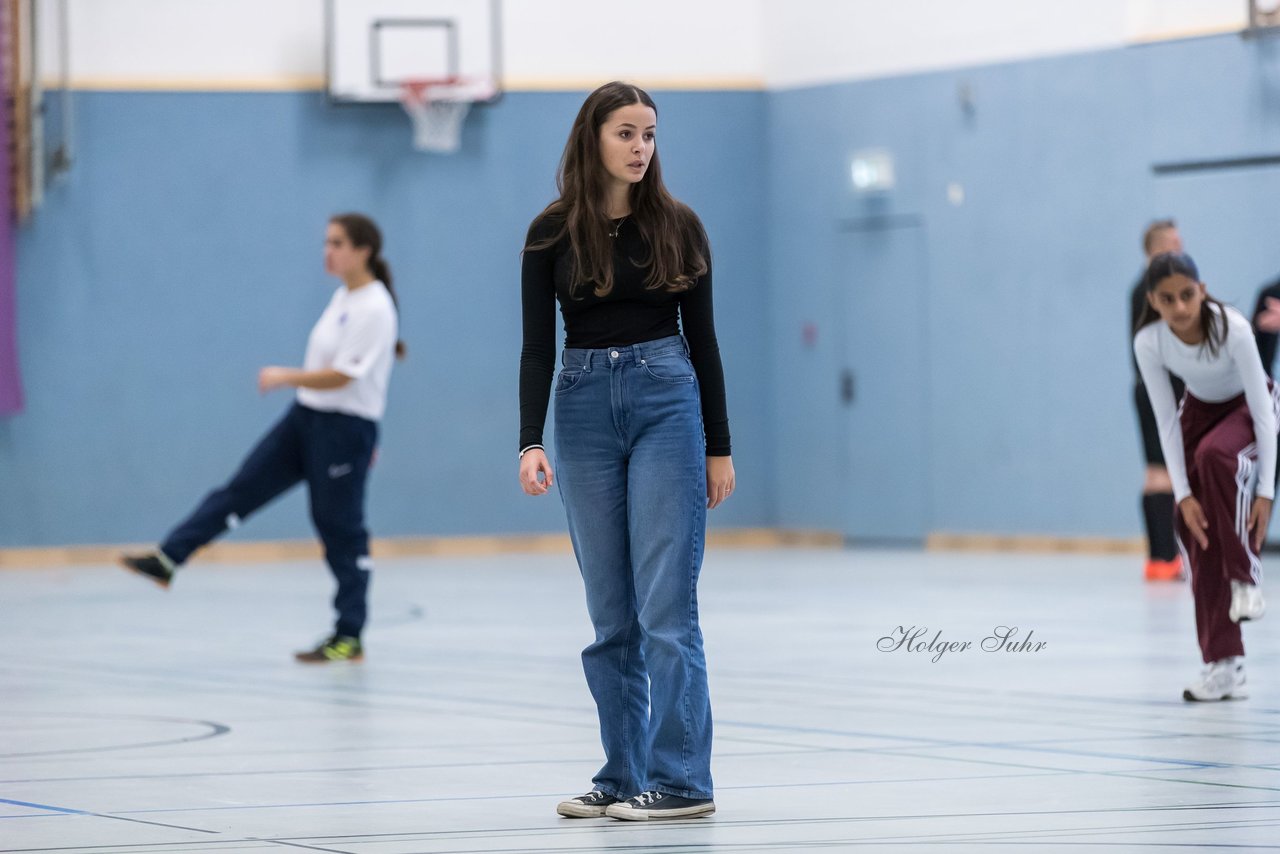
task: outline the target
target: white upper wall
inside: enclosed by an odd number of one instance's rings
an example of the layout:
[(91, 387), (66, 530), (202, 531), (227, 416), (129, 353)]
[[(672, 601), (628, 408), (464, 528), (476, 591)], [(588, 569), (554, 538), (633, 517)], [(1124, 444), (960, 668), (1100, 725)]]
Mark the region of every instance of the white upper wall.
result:
[[(651, 0), (639, 6), (594, 0), (503, 0), (503, 52), (507, 87), (513, 89), (578, 89), (618, 77), (657, 87), (792, 87), (1115, 47), (1134, 42), (1238, 29), (1245, 25), (1245, 0), (930, 0)], [(71, 76), (77, 86), (140, 88), (291, 88), (320, 86), (324, 69), (324, 0), (69, 0)], [(46, 38), (43, 53), (47, 74), (57, 51)], [(56, 0), (38, 0), (46, 14), (53, 15)]]
[[(324, 73), (324, 0), (69, 0), (71, 77), (79, 86), (281, 88), (319, 85)], [(618, 77), (653, 85), (761, 88), (762, 84), (762, 0), (650, 0), (640, 7), (596, 0), (503, 0), (503, 57), (508, 88), (580, 88)], [(44, 45), (46, 75), (57, 51), (47, 38)], [(55, 0), (38, 0), (49, 15), (54, 14)]]
[(1117, 47), (1130, 43), (1241, 29), (1246, 23), (1245, 0), (1013, 0), (764, 0), (764, 74), (768, 87), (791, 87), (934, 70)]
[(503, 0), (506, 71), (509, 80), (526, 89), (563, 80), (574, 82), (624, 78), (654, 85), (665, 82), (680, 85), (724, 84), (730, 86), (763, 87), (762, 21), (764, 0), (650, 0), (637, 4), (587, 0)]

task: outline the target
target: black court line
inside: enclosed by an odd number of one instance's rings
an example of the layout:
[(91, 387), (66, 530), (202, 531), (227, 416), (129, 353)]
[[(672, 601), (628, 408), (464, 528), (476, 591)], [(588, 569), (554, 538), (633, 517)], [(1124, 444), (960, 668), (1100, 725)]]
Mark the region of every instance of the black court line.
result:
[[(1272, 740), (1256, 738), (1254, 733), (1237, 734), (1179, 730), (1160, 733), (1137, 731), (1119, 735), (1095, 738), (1083, 737), (1052, 739), (1030, 739), (1000, 743), (1010, 747), (1026, 745), (1080, 744), (1114, 741), (1152, 741), (1202, 738), (1218, 740), (1270, 744)], [(836, 752), (860, 749), (831, 746), (820, 748), (805, 743), (725, 734), (722, 739), (733, 743), (771, 745), (786, 747), (832, 750)], [(1266, 762), (1243, 767), (1268, 767)], [(1109, 729), (1125, 732), (1126, 728), (1114, 727)], [(893, 740), (890, 735), (881, 740)], [(1099, 724), (1096, 729), (1107, 729)]]
[(1028, 764), (930, 754), (926, 755), (912, 753), (905, 750), (885, 750), (867, 751), (875, 753), (933, 761), (946, 761), (1002, 767), (1060, 771), (1076, 775), (1087, 776), (1093, 775), (1126, 779), (1136, 779), (1151, 782), (1162, 782), (1209, 786), (1267, 792), (1280, 792), (1280, 787), (1272, 786), (1259, 786), (1230, 783), (1208, 780), (1191, 780), (1172, 777), (1152, 776), (1164, 772), (1153, 769), (1149, 772), (1135, 771), (1131, 772), (1053, 768)]
[[(1137, 698), (1083, 697), (1077, 694), (1061, 694), (1046, 692), (1014, 690), (998, 692), (999, 699), (1007, 702), (1010, 698), (1037, 700), (1058, 704), (1069, 701), (1079, 704), (1134, 706), (1186, 709), (1188, 704), (1181, 700), (1145, 700)], [(170, 680), (177, 678), (220, 685), (245, 686), (243, 677), (216, 678), (208, 674), (195, 674), (185, 670), (167, 670), (139, 672), (136, 668), (121, 670), (103, 664), (85, 665), (91, 674), (96, 674), (105, 669), (126, 676), (139, 676)], [(861, 684), (899, 691), (906, 688), (931, 696), (941, 693), (956, 694), (990, 704), (992, 691), (941, 685), (883, 680), (869, 680)], [(496, 704), (512, 705), (509, 698), (451, 694), (447, 695), (407, 692), (402, 690), (389, 694), (397, 700), (410, 699), (453, 702), (489, 708)], [(762, 676), (774, 679), (777, 684), (805, 684), (830, 688), (830, 681), (797, 680), (793, 674), (764, 673), (756, 675), (755, 680), (758, 685)], [(303, 698), (340, 705), (352, 704), (329, 696), (315, 697), (308, 696), (309, 684), (287, 685), (288, 690), (297, 690)], [(579, 712), (579, 706), (517, 703), (516, 707), (546, 711)], [(1260, 709), (1255, 705), (1241, 711), (1252, 714), (1280, 715), (1280, 709)], [(351, 686), (340, 686), (343, 693), (368, 697), (367, 689)], [(60, 666), (73, 672), (85, 672), (63, 662), (44, 667)], [(265, 684), (279, 696), (281, 687), (278, 682), (269, 682)], [(538, 722), (553, 726), (561, 721), (547, 720)], [(383, 690), (378, 696), (379, 701), (390, 693)], [(366, 700), (364, 705), (375, 706), (380, 704)], [(508, 720), (513, 718), (490, 715), (496, 719)], [(325, 686), (327, 692), (338, 686)], [(383, 702), (382, 707), (395, 708)], [(1075, 724), (1062, 721), (1063, 726)]]
[[(717, 724), (722, 727), (737, 727), (746, 729), (801, 734), (828, 735), (907, 742), (913, 743), (918, 747), (943, 748), (979, 748), (999, 750), (1017, 750), (1033, 753), (1044, 753), (1091, 758), (1115, 759), (1199, 768), (1227, 768), (1242, 767), (1229, 763), (1209, 762), (1081, 751), (1036, 747), (1027, 747), (1012, 743), (959, 741), (913, 736), (900, 736), (860, 731), (813, 727), (798, 727), (780, 724), (764, 724), (720, 719)], [(865, 752), (876, 752), (876, 748), (866, 748)]]
[[(1035, 847), (1029, 840), (989, 839), (985, 838), (961, 839), (928, 836), (921, 838), (884, 838), (799, 841), (726, 843), (722, 842), (687, 842), (638, 844), (633, 842), (606, 843), (596, 842), (584, 847), (558, 844), (554, 847), (450, 848), (448, 854), (536, 854), (548, 852), (612, 852), (670, 854), (739, 851), (782, 851), (872, 846), (933, 845), (955, 846), (959, 844), (977, 848), (988, 844), (1013, 844), (1026, 849)], [(1054, 840), (1052, 845), (1106, 846), (1114, 850), (1117, 846), (1168, 847), (1220, 850), (1226, 848), (1252, 850), (1277, 850), (1277, 846), (1247, 843), (1228, 844), (1214, 843), (1131, 842), (1101, 841), (1097, 842)], [(693, 827), (692, 822), (672, 822), (665, 827), (678, 823), (684, 830)], [(710, 828), (715, 826), (714, 819), (697, 819)]]
[[(229, 686), (243, 689), (239, 696), (256, 699), (283, 698), (333, 706), (382, 709), (423, 714), (424, 705), (405, 705), (405, 701), (424, 701), (441, 714), (485, 718), (493, 721), (531, 723), (579, 730), (582, 724), (564, 718), (565, 714), (586, 714), (592, 711), (586, 707), (515, 702), (503, 697), (484, 698), (476, 696), (384, 691), (371, 697), (367, 688), (356, 686), (317, 685), (310, 683), (293, 683), (288, 685), (267, 681), (257, 685), (239, 677), (216, 678), (208, 673), (198, 674), (180, 670), (167, 671), (128, 669), (117, 669), (95, 664), (77, 668), (64, 662), (42, 666), (44, 672), (60, 666), (71, 674), (82, 676), (94, 676), (116, 683), (121, 678), (148, 679), (171, 690), (176, 682), (185, 682), (189, 690), (222, 691)], [(490, 709), (495, 706), (559, 713), (560, 717), (535, 718), (528, 715), (505, 715), (477, 709)], [(333, 697), (335, 690), (348, 696)]]
[[(1043, 836), (1058, 840), (1060, 835), (1099, 835), (1162, 832), (1185, 832), (1190, 830), (1251, 829), (1278, 825), (1280, 820), (1267, 821), (1217, 821), (1182, 823), (1166, 823), (1089, 828), (1056, 828), (1027, 830), (954, 832), (866, 837), (858, 839), (797, 841), (761, 843), (679, 843), (637, 846), (602, 844), (590, 849), (558, 847), (554, 850), (669, 850), (683, 848), (702, 850), (789, 850), (794, 847), (814, 845), (825, 846), (844, 844), (952, 844), (980, 845), (990, 841), (1016, 841), (1024, 845)], [(692, 820), (648, 826), (653, 830), (692, 830), (696, 828), (707, 832), (727, 824), (736, 829), (752, 826), (776, 826), (769, 823), (743, 822), (726, 822), (715, 820)], [(988, 814), (934, 815), (891, 817), (866, 817), (849, 820), (836, 819), (826, 823), (857, 821), (868, 823), (889, 820), (946, 819), (982, 817)], [(548, 850), (542, 847), (496, 849), (491, 847), (472, 849), (451, 848), (450, 854), (478, 854), (483, 851), (528, 852)], [(590, 830), (618, 834), (635, 828), (615, 823), (595, 826)], [(341, 837), (352, 842), (374, 838), (366, 837)], [(430, 835), (436, 838), (456, 833), (443, 832)], [(1205, 844), (1181, 843), (1193, 847), (1211, 847)], [(812, 823), (798, 819), (791, 825)], [(539, 829), (540, 835), (556, 831)], [(475, 831), (477, 839), (485, 831)], [(1109, 841), (1108, 845), (1128, 844)], [(1021, 813), (1020, 815), (1037, 815), (1041, 813)], [(402, 839), (409, 834), (396, 834)], [(1152, 846), (1164, 843), (1144, 843)]]
[[(139, 819), (127, 818), (122, 815), (98, 813), (93, 811), (0, 798), (0, 803), (26, 807), (40, 810), (50, 815), (67, 815), (86, 816), (167, 828), (185, 830), (195, 832), (217, 834), (221, 832), (199, 828), (195, 828)], [(18, 818), (31, 816), (0, 816), (0, 818)]]
[[(1050, 810), (839, 817), (801, 819), (695, 820), (648, 825), (650, 831), (702, 828), (788, 827), (891, 821), (913, 821), (937, 819), (1012, 818), (1039, 816), (1089, 815), (1207, 810), (1272, 808), (1275, 802), (1245, 802), (1145, 807), (1122, 807), (1085, 810)], [(356, 842), (398, 838), (437, 839), (445, 837), (463, 837), (533, 833), (540, 835), (560, 835), (568, 832), (597, 834), (601, 829), (614, 834), (639, 829), (635, 824), (576, 822), (562, 827), (504, 828), (478, 828), (463, 830), (263, 838), (257, 837), (178, 843), (193, 849), (239, 844), (245, 842), (262, 842), (343, 854), (353, 854), (336, 849), (300, 844), (304, 841), (331, 844), (328, 840)], [(787, 841), (788, 848), (845, 844), (935, 844), (938, 836), (952, 843), (961, 842), (956, 833), (937, 835), (932, 842), (929, 838), (882, 837), (862, 840)], [(157, 848), (175, 843), (136, 843), (132, 844), (31, 849), (0, 849), (6, 854), (19, 852)], [(1253, 827), (1274, 825), (1279, 820), (1270, 822), (1199, 822), (1188, 824), (1168, 823), (1135, 826), (1175, 831), (1191, 827), (1218, 826)], [(1123, 828), (1064, 828), (1051, 830), (994, 831), (974, 832), (979, 836), (1093, 831), (1109, 832)], [(760, 846), (775, 847), (780, 843), (717, 843), (707, 847), (693, 843), (694, 847), (707, 850), (759, 850)], [(540, 847), (515, 849), (475, 849), (479, 851), (547, 851)], [(598, 850), (634, 850), (637, 846), (610, 846)], [(972, 844), (1001, 841), (989, 839), (974, 839)], [(673, 846), (646, 846), (639, 847), (665, 850)], [(1188, 847), (1207, 847), (1200, 844), (1176, 843)], [(673, 847), (689, 846), (691, 843), (680, 843)], [(1145, 845), (1159, 845), (1167, 843), (1141, 843)]]
[[(747, 722), (721, 721), (722, 726), (736, 726), (753, 729), (801, 734), (835, 735), (847, 737), (862, 737), (893, 741), (908, 741), (918, 748), (933, 748), (972, 747), (994, 749), (1026, 749), (1019, 747), (1004, 748), (999, 744), (976, 742), (958, 742), (918, 737), (907, 737), (835, 729), (763, 724), (754, 724)], [(1220, 763), (1199, 762), (1191, 760), (1176, 760), (1074, 751), (1040, 749), (1027, 752), (1057, 753), (1061, 755), (1116, 759), (1204, 768), (1230, 768), (1249, 767)], [(1088, 771), (1009, 763), (984, 763), (1008, 767), (1029, 768), (1066, 773), (1095, 773), (1106, 774), (1112, 772)], [(911, 755), (877, 748), (864, 748), (855, 752), (876, 753), (890, 755)], [(1277, 790), (1270, 787), (1243, 786), (1247, 788), (1268, 791)], [(977, 762), (971, 759), (957, 758), (953, 761)], [(1127, 775), (1139, 779), (1152, 779), (1148, 776)], [(942, 758), (913, 755), (921, 759)], [(1204, 781), (1194, 781), (1201, 784), (1211, 784)], [(1210, 783), (1214, 785), (1228, 785), (1220, 783)]]
[[(959, 757), (924, 756), (900, 751), (870, 748), (857, 751), (885, 755), (898, 755), (927, 760), (947, 759), (953, 761), (1017, 768), (1075, 774), (1095, 774), (1145, 780), (1149, 781), (1162, 780), (1166, 782), (1187, 783), (1198, 785), (1212, 785), (1262, 791), (1280, 791), (1273, 787), (1255, 786), (1200, 780), (1186, 780), (1170, 778), (1156, 778), (1143, 773), (1068, 769), (1031, 765), (1023, 763), (1002, 763)], [(765, 725), (741, 724), (750, 727), (789, 732), (814, 732), (818, 734), (852, 734), (836, 730)], [(1165, 764), (1190, 764), (1194, 767), (1214, 768), (1239, 767), (1220, 763), (1203, 763), (1171, 762), (1164, 759)], [(884, 736), (872, 736), (894, 740), (914, 742), (917, 747), (928, 747), (919, 743), (928, 739)], [(966, 746), (961, 742), (948, 742), (940, 740), (934, 740), (933, 746)], [(1160, 764), (1161, 760), (1139, 757), (1134, 760)], [(1057, 751), (1069, 755), (1077, 755), (1070, 752)], [(428, 799), (430, 800), (452, 800), (447, 799)], [(985, 746), (979, 744), (967, 746)], [(255, 806), (247, 808), (261, 808)]]
[[(996, 698), (1005, 703), (1011, 699), (1035, 700), (1053, 704), (1069, 703), (1079, 705), (1157, 707), (1188, 710), (1207, 707), (1190, 704), (1180, 699), (1161, 700), (1136, 697), (1124, 697), (1094, 696), (1019, 689), (1005, 689), (998, 692), (955, 685), (879, 679), (859, 678), (860, 687), (879, 688), (894, 692), (897, 697), (904, 690), (915, 691), (926, 697), (944, 694), (988, 705)], [(795, 673), (765, 672), (754, 676), (748, 672), (740, 672), (731, 678), (740, 678), (748, 681), (765, 677), (780, 685), (802, 686), (820, 693), (831, 688), (831, 679), (822, 677), (797, 677)], [(1238, 708), (1247, 714), (1254, 713), (1271, 716), (1280, 716), (1280, 709), (1252, 706)], [(717, 670), (718, 677), (724, 676)]]
[[(935, 834), (881, 837), (873, 837), (862, 841), (873, 842), (878, 841), (899, 842), (929, 840), (934, 841), (944, 841), (954, 844), (980, 844), (994, 840), (1017, 841), (1025, 844), (1033, 842), (1047, 844), (1047, 840), (1058, 841), (1071, 836), (1102, 836), (1159, 833), (1180, 833), (1192, 831), (1260, 829), (1280, 824), (1276, 821), (1242, 823), (1228, 821), (1224, 822), (1199, 822), (1187, 824), (1168, 824), (1083, 828), (1055, 828), (1028, 830), (958, 832)], [(1127, 845), (1128, 841), (1109, 840), (1112, 846)], [(1147, 843), (1157, 845), (1162, 843)]]
[[(1108, 828), (1054, 829), (1044, 831), (1001, 832), (995, 835), (1008, 839), (1016, 839), (1026, 842), (1044, 842), (1048, 840), (1055, 842), (1073, 837), (1094, 836), (1120, 836), (1157, 833), (1183, 833), (1201, 831), (1253, 830), (1280, 826), (1279, 820), (1260, 822), (1219, 822), (1199, 823), (1190, 825), (1146, 826)], [(1118, 846), (1130, 844), (1113, 838), (1110, 843)]]
[[(902, 687), (877, 692), (863, 692), (832, 697), (820, 700), (808, 696), (807, 708), (811, 711), (827, 711), (835, 713), (851, 713), (880, 705), (890, 696), (896, 703), (909, 702), (927, 703), (933, 695), (925, 691), (919, 696), (907, 696)], [(1082, 722), (1078, 716), (1103, 714), (1105, 710), (1093, 707), (1072, 707), (1064, 710), (1061, 698), (1017, 698), (1017, 704), (1009, 703), (1007, 697), (1002, 695), (997, 698), (1009, 709), (1024, 712), (1049, 711), (1057, 715), (1069, 715), (1045, 722), (1077, 727), (1082, 726), (1118, 731), (1144, 731), (1135, 726), (1101, 725)], [(948, 702), (954, 705), (948, 710), (947, 717), (952, 720), (990, 720), (991, 691), (980, 694), (948, 695)], [(776, 686), (777, 695), (765, 696), (764, 691), (776, 687), (765, 684), (748, 693), (744, 692), (738, 701), (759, 706), (779, 705), (788, 706), (794, 703), (797, 689)], [(1173, 714), (1195, 708), (1182, 700), (1143, 701), (1145, 705), (1155, 704), (1168, 709), (1168, 716), (1156, 720), (1171, 722), (1181, 720)], [(930, 708), (903, 707), (904, 715), (929, 716)], [(1275, 727), (1275, 720), (1255, 721), (1254, 726)], [(733, 693), (721, 690), (716, 694), (722, 698)], [(958, 711), (953, 707), (961, 704), (969, 708)]]
[[(1278, 851), (1280, 847), (1274, 845), (1245, 843), (1187, 843), (1165, 842), (1141, 842), (1127, 841), (1122, 843), (1110, 842), (1062, 841), (1053, 841), (1053, 846), (1094, 847), (1106, 847), (1114, 850), (1119, 845), (1129, 848), (1151, 848), (1155, 849), (1178, 848), (1202, 849), (1215, 851), (1222, 850), (1247, 850)], [(1021, 841), (1010, 841), (992, 840), (982, 842), (981, 845), (1016, 845), (1025, 849), (1029, 844)], [(874, 843), (877, 844), (932, 844), (930, 843)]]
[[(72, 748), (56, 750), (0, 754), (0, 760), (75, 754), (98, 753), (169, 746), (206, 740), (224, 735), (232, 731), (230, 726), (211, 721), (168, 718), (135, 718), (149, 722), (162, 721), (172, 723), (183, 723), (196, 724), (208, 727), (211, 731), (198, 735), (151, 742), (143, 742), (86, 748)], [(121, 719), (112, 715), (103, 719)], [(93, 720), (93, 716), (86, 715), (82, 718)]]
[[(722, 791), (769, 789), (815, 788), (842, 786), (939, 782), (968, 782), (984, 780), (1007, 780), (1037, 777), (1067, 776), (1080, 773), (1072, 770), (1052, 770), (1022, 773), (910, 778), (882, 778), (862, 780), (840, 780), (820, 782), (735, 786), (719, 786)], [(265, 805), (246, 805), (207, 807), (176, 807), (118, 811), (115, 815), (130, 815), (172, 812), (189, 812), (287, 808), (303, 808), (319, 806), (343, 806), (382, 805), (447, 801), (544, 798), (550, 800), (564, 796), (563, 792), (552, 794), (519, 794), (477, 797), (406, 799), (356, 802)], [(34, 815), (20, 815), (0, 816), (0, 820), (11, 818), (30, 818)]]
[[(897, 785), (916, 782), (948, 782), (1047, 776), (1071, 776), (1092, 774), (1153, 782), (1203, 783), (1205, 781), (1190, 781), (1152, 777), (1141, 772), (1096, 772), (1014, 765), (1010, 763), (980, 762), (975, 760), (955, 759), (949, 761), (996, 765), (1000, 767), (1033, 768), (1035, 773), (979, 775), (959, 777), (908, 779), (879, 779), (801, 783), (762, 784), (719, 787), (723, 791), (752, 791), (888, 784)], [(343, 806), (384, 806), (388, 805), (541, 799), (550, 801), (563, 797), (563, 792), (551, 793), (516, 793), (500, 795), (466, 796), (443, 796), (409, 799), (394, 799), (363, 801), (295, 803), (146, 809), (121, 811), (117, 815), (129, 815), (177, 812), (209, 812), (276, 809), (301, 809)], [(901, 752), (893, 752), (889, 755), (928, 759)], [(983, 813), (980, 815), (1003, 815), (1003, 813)], [(1139, 812), (1147, 808), (1133, 808)], [(1280, 791), (1266, 788), (1262, 791)]]
[(1162, 176), (1211, 171), (1221, 171), (1234, 169), (1264, 167), (1280, 165), (1280, 154), (1272, 154), (1192, 161), (1169, 162), (1153, 164), (1150, 168), (1155, 176)]
[(328, 852), (331, 854), (354, 854), (354, 852), (345, 851), (338, 849), (308, 845), (285, 841), (278, 839), (263, 839), (247, 838), (251, 841), (260, 841), (282, 846), (287, 847), (313, 851)]
[(26, 854), (26, 852), (35, 852), (118, 851), (153, 851), (157, 849), (166, 849), (159, 854), (166, 854), (170, 851), (185, 850), (207, 850), (216, 846), (238, 845), (256, 840), (246, 838), (219, 840), (147, 843), (128, 843), (81, 845), (42, 848), (0, 849), (0, 854)]
[[(1217, 733), (1186, 731), (1175, 732), (1104, 736), (1088, 738), (1032, 739), (1021, 742), (1005, 742), (1010, 745), (1023, 744), (1033, 744), (1086, 743), (1133, 740), (1151, 741), (1155, 740), (1184, 738), (1199, 738), (1229, 741), (1252, 742), (1267, 744), (1276, 743), (1280, 744), (1280, 738), (1262, 738), (1261, 735), (1270, 735), (1274, 732), (1268, 730), (1264, 733)], [(1280, 736), (1280, 730), (1275, 732)]]
[[(973, 743), (959, 742), (915, 736), (900, 736), (839, 729), (762, 724), (727, 720), (721, 720), (721, 726), (740, 727), (799, 734), (832, 735), (843, 737), (875, 738), (884, 740), (952, 747), (989, 747), (995, 749), (1005, 749), (996, 744)], [(1194, 760), (1181, 760), (1092, 753), (1081, 751), (1065, 751), (1046, 748), (1015, 748), (1032, 752), (1058, 753), (1098, 758), (1110, 758), (1195, 767), (1238, 767), (1227, 764), (1199, 762)], [(496, 700), (472, 697), (464, 698), (455, 695), (444, 699), (476, 704), (490, 709)], [(527, 708), (564, 711), (567, 707), (543, 704), (515, 704)], [(549, 725), (577, 726), (561, 720), (543, 722)], [(486, 713), (485, 717), (508, 720), (512, 718)], [(321, 702), (338, 703), (333, 697), (321, 697)], [(347, 690), (351, 693), (364, 689), (352, 688)], [(517, 719), (526, 722), (530, 721), (528, 716)], [(225, 684), (228, 680), (212, 680)], [(358, 705), (375, 705), (370, 702)], [(244, 684), (242, 679), (235, 684)]]
[[(909, 821), (945, 819), (1052, 817), (1072, 815), (1095, 816), (1197, 810), (1250, 809), (1254, 805), (1217, 805), (1115, 808), (1084, 810), (1061, 810), (1013, 811), (994, 813), (957, 813), (880, 816), (838, 817), (806, 819), (763, 819), (725, 820), (719, 815), (712, 821), (694, 820), (646, 825), (652, 831), (718, 827), (732, 829), (793, 827), (893, 821)], [(616, 822), (594, 823), (588, 820), (556, 827), (476, 828), (461, 830), (405, 832), (373, 834), (347, 834), (289, 838), (317, 841), (334, 840), (352, 843), (395, 838), (409, 840), (436, 840), (448, 838), (483, 838), (491, 836), (535, 835), (596, 834), (600, 832), (621, 833), (638, 826)], [(1170, 822), (1144, 826), (1172, 829), (1210, 825), (1237, 825), (1241, 827), (1269, 826), (1276, 821), (1238, 819), (1229, 821), (1180, 823)], [(1020, 834), (1045, 832), (1038, 830), (995, 831), (999, 834)], [(990, 835), (992, 831), (980, 832)]]
[[(26, 807), (40, 810), (49, 815), (68, 815), (92, 817), (152, 826), (203, 833), (220, 834), (218, 831), (126, 817), (120, 814), (107, 814), (86, 810), (5, 799), (0, 799), (0, 803)], [(29, 818), (34, 816), (0, 816), (0, 818)]]
[[(92, 782), (138, 780), (202, 779), (206, 778), (271, 776), (297, 774), (326, 774), (458, 768), (503, 767), (526, 765), (552, 765), (599, 764), (599, 757), (595, 755), (565, 758), (538, 758), (503, 760), (483, 762), (468, 761), (339, 767), (309, 768), (298, 767), (258, 770), (146, 773), (65, 777), (49, 777), (0, 780), (0, 785), (73, 782)], [(717, 760), (833, 753), (826, 748), (805, 748), (792, 750), (767, 750), (738, 752), (717, 751)], [(403, 752), (403, 748), (387, 747), (387, 751)], [(485, 750), (492, 745), (481, 745)], [(834, 752), (847, 752), (841, 749)]]

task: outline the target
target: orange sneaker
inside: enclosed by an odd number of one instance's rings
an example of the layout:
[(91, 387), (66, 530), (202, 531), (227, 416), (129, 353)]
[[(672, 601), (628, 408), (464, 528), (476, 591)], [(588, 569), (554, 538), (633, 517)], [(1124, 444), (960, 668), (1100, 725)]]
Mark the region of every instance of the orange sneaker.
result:
[(1177, 581), (1186, 579), (1180, 554), (1169, 561), (1153, 560), (1146, 561), (1144, 576), (1147, 581)]

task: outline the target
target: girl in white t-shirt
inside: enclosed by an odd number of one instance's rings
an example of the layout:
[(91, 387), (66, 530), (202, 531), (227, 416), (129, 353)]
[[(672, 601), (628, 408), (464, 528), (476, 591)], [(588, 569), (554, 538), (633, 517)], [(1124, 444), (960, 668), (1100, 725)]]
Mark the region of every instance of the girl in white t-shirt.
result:
[[(1182, 695), (1189, 701), (1241, 699), (1247, 696), (1240, 622), (1262, 617), (1260, 548), (1265, 538), (1273, 503), (1277, 449), (1277, 399), (1263, 370), (1249, 320), (1208, 295), (1190, 256), (1167, 252), (1153, 258), (1143, 279), (1148, 305), (1134, 339), (1134, 352), (1154, 412), (1178, 510), (1176, 524), (1180, 548), (1191, 569), (1198, 635), (1206, 670)], [(1169, 375), (1179, 376), (1187, 386), (1180, 408), (1173, 398)]]
[(338, 587), (333, 604), (339, 615), (332, 635), (313, 649), (295, 655), (302, 662), (359, 661), (363, 656), (361, 634), (365, 623), (371, 564), (364, 518), (366, 476), (373, 458), (393, 361), (405, 351), (398, 337), (398, 312), (389, 269), (381, 254), (382, 236), (371, 219), (351, 212), (333, 217), (328, 224), (324, 253), (326, 271), (342, 281), (309, 337), (303, 368), (265, 367), (259, 372), (259, 389), (264, 393), (283, 387), (297, 388), (295, 404), (253, 450), (227, 485), (210, 493), (192, 515), (178, 525), (154, 552), (122, 556), (121, 565), (168, 588), (177, 569), (197, 550), (303, 480), (309, 487), (311, 515)]

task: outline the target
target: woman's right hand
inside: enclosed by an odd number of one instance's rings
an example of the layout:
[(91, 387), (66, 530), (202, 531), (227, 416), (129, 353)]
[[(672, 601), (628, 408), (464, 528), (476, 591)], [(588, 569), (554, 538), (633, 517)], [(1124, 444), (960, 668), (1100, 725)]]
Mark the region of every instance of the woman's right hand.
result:
[[(539, 448), (532, 448), (524, 453), (520, 460), (519, 477), (522, 488), (526, 494), (535, 496), (547, 493), (554, 482), (554, 472), (544, 451)], [(539, 479), (540, 472), (543, 477)]]
[(1280, 332), (1280, 300), (1272, 297), (1266, 297), (1264, 301), (1264, 307), (1255, 319), (1255, 327), (1262, 331), (1271, 333)]
[(1178, 504), (1183, 521), (1190, 532), (1202, 549), (1208, 549), (1209, 541), (1206, 532), (1209, 526), (1208, 521), (1200, 504), (1193, 496), (1189, 495)]

